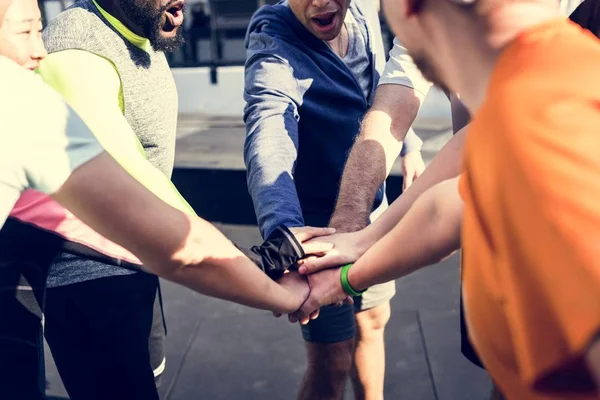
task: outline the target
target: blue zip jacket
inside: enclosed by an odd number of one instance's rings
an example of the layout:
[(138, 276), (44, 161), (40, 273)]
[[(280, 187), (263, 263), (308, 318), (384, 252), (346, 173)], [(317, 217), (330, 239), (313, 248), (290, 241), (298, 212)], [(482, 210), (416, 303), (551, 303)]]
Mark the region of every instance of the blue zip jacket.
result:
[[(326, 44), (311, 33), (299, 22), (286, 2), (260, 8), (252, 18), (246, 38), (247, 60), (245, 66), (245, 85), (244, 98), (246, 102), (244, 117), (247, 133), (244, 151), (244, 157), (247, 169), (247, 181), (262, 236), (267, 237), (280, 225), (291, 227), (309, 225), (326, 226), (333, 212), (344, 167), (355, 138), (359, 132), (361, 121), (373, 101), (376, 87), (385, 64), (385, 58), (379, 22), (376, 10), (368, 10), (360, 0), (352, 0), (349, 9), (360, 27), (368, 47), (372, 70), (372, 90), (367, 100), (350, 69)], [(422, 143), (414, 133), (405, 140), (403, 152), (420, 147)], [(376, 194), (374, 209), (387, 206), (383, 184)]]

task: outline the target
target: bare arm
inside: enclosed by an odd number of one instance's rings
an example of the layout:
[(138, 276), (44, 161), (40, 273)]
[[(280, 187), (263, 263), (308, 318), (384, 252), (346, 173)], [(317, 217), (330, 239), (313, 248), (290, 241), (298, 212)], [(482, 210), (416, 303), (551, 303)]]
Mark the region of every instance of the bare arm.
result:
[(355, 289), (360, 290), (367, 288), (375, 284), (397, 279), (423, 267), (439, 262), (460, 247), (460, 231), (463, 205), (458, 190), (458, 176), (439, 184), (425, 192), (415, 203), (407, 214), (396, 226), (361, 257), (349, 271), (349, 280)]
[[(460, 234), (463, 205), (457, 187), (458, 178), (454, 178), (439, 184), (425, 192), (415, 203), (404, 218), (386, 235), (372, 247), (350, 268), (348, 277), (350, 285), (356, 290), (362, 290), (373, 285), (397, 279), (421, 268), (440, 261), (460, 247)], [(311, 276), (311, 295), (302, 308), (292, 319), (303, 319), (315, 310), (326, 305), (344, 300), (347, 296), (340, 283), (340, 269), (325, 269)]]
[(237, 249), (227, 238), (208, 222), (185, 214), (167, 205), (145, 189), (125, 172), (110, 156), (104, 153), (77, 169), (53, 197), (80, 218), (104, 236), (123, 246), (140, 258), (149, 272), (181, 284), (201, 293), (258, 308), (281, 312), (291, 312), (299, 307), (306, 293), (292, 293), (271, 280)]
[(467, 127), (460, 131), (445, 145), (431, 162), (420, 177), (372, 224), (359, 232), (332, 235), (326, 239), (336, 246), (323, 257), (304, 260), (300, 269), (300, 273), (312, 273), (322, 269), (347, 264), (355, 261), (380, 239), (390, 232), (407, 213), (418, 198), (429, 189), (441, 182), (458, 176), (461, 170), (461, 159), (462, 149)]
[(393, 228), (404, 216), (419, 197), (426, 191), (442, 181), (456, 177), (460, 174), (462, 161), (461, 156), (467, 126), (458, 132), (440, 151), (431, 162), (423, 173), (390, 207), (377, 221), (365, 229), (365, 237), (369, 243), (374, 243), (381, 238)]
[(349, 232), (361, 229), (367, 225), (377, 191), (389, 174), (394, 162), (400, 153), (403, 141), (417, 114), (421, 100), (415, 94), (414, 89), (399, 85), (383, 85), (378, 87), (375, 99), (372, 107), (366, 115), (362, 124), (361, 131), (350, 153), (343, 175), (335, 211), (329, 225), (340, 231)]

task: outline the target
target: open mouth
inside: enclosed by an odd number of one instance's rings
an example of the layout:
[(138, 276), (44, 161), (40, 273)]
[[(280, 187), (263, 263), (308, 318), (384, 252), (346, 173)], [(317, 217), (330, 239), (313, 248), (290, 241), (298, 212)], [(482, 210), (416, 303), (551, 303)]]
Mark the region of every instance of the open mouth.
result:
[(167, 6), (168, 7), (165, 11), (166, 15), (166, 21), (164, 29), (166, 32), (170, 32), (180, 27), (183, 23), (183, 14), (184, 0), (178, 0)]
[(320, 31), (327, 31), (331, 29), (335, 26), (336, 18), (336, 12), (329, 12), (327, 13), (320, 14), (312, 17), (311, 20), (316, 29)]

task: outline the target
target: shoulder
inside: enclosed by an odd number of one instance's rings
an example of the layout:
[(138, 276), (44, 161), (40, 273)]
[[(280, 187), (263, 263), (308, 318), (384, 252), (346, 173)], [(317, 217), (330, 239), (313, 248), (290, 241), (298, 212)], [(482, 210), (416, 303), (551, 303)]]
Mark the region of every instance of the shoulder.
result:
[(247, 60), (257, 54), (268, 56), (273, 55), (289, 61), (306, 56), (309, 50), (306, 42), (307, 38), (311, 36), (298, 21), (285, 1), (275, 5), (261, 7), (253, 16), (248, 29), (246, 37)]
[(50, 21), (44, 31), (50, 33), (65, 33), (70, 32), (80, 34), (93, 25), (95, 20), (99, 20), (98, 16), (91, 12), (88, 8), (79, 6), (77, 3), (75, 5), (58, 14), (55, 18)]
[[(9, 143), (14, 155), (19, 155), (19, 162), (27, 173), (27, 178), (31, 186), (47, 192), (53, 192), (62, 184), (72, 169), (99, 153), (101, 150), (93, 135), (76, 114), (67, 105), (58, 93), (42, 82), (41, 78), (16, 66), (11, 65), (0, 59), (0, 70), (5, 77), (10, 77), (8, 84), (4, 86), (0, 100), (0, 119), (7, 128), (1, 131), (11, 137), (2, 137), (3, 143)], [(29, 96), (21, 96), (25, 92)], [(49, 164), (53, 167), (48, 169)]]
[(45, 82), (61, 94), (71, 106), (84, 116), (109, 109), (113, 109), (114, 104), (118, 104), (118, 99), (121, 88), (121, 82), (119, 74), (113, 64), (105, 58), (84, 50), (71, 49), (52, 53), (39, 64), (38, 72)]
[(55, 43), (60, 42), (73, 42), (80, 43), (92, 36), (100, 20), (98, 16), (90, 10), (86, 3), (78, 2), (72, 6), (59, 14), (49, 22), (43, 32), (43, 40), (51, 53)]

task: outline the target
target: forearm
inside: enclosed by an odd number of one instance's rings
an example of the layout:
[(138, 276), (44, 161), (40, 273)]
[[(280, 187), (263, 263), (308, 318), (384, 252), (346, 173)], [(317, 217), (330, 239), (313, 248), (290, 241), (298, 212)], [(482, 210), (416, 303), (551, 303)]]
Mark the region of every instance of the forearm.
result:
[(370, 246), (376, 242), (389, 232), (406, 214), (416, 200), (426, 191), (442, 181), (458, 176), (461, 170), (462, 154), (462, 149), (467, 127), (460, 131), (445, 145), (431, 162), (420, 177), (396, 200), (392, 204), (374, 223), (365, 228), (364, 236)]
[(287, 110), (282, 113), (268, 117), (261, 117), (258, 112), (250, 112), (246, 119), (248, 133), (245, 144), (244, 153), (244, 158), (247, 171), (247, 186), (252, 199), (260, 231), (265, 240), (278, 226), (295, 227), (304, 226), (302, 211), (298, 197), (294, 177), (295, 165), (297, 161), (297, 123)]
[(301, 207), (298, 198), (295, 186), (290, 177), (289, 182), (284, 182), (280, 181), (268, 187), (262, 185), (254, 184), (251, 179), (248, 185), (250, 194), (253, 201), (254, 207), (259, 229), (264, 240), (276, 230), (278, 226), (293, 227), (299, 227), (304, 226), (304, 221)]
[(397, 279), (423, 267), (439, 262), (460, 247), (460, 230), (462, 214), (462, 202), (458, 193), (457, 181), (458, 177), (439, 184), (425, 193), (418, 199), (408, 213), (391, 231), (372, 247), (354, 264), (349, 273), (349, 281), (356, 290), (361, 290), (377, 284)]
[(410, 88), (397, 85), (384, 85), (379, 87), (373, 107), (366, 115), (356, 142), (351, 151), (344, 170), (335, 211), (330, 224), (339, 231), (353, 231), (361, 229), (367, 225), (377, 191), (389, 174), (396, 159), (402, 148), (402, 143), (405, 139), (416, 116), (420, 105), (420, 100)]
[(385, 180), (393, 163), (400, 150), (402, 143), (391, 141), (385, 145), (378, 141), (359, 137), (352, 149), (344, 170), (335, 210), (329, 225), (339, 232), (350, 232), (362, 229), (367, 225), (377, 191)]
[(149, 272), (184, 285), (198, 292), (224, 299), (231, 300), (250, 306), (282, 312), (288, 312), (300, 306), (291, 294), (272, 281), (263, 273), (211, 224), (198, 218), (188, 216), (167, 205), (145, 189), (114, 162), (110, 156), (105, 153), (77, 169), (54, 197), (81, 219), (104, 236), (128, 249), (140, 258)]
[(225, 236), (209, 223), (199, 219), (191, 220), (189, 235), (184, 246), (173, 258), (171, 266), (162, 276), (167, 279), (209, 296), (231, 301), (256, 308), (280, 312), (287, 312), (294, 311), (300, 307), (297, 298), (272, 280), (251, 261), (240, 252)]

